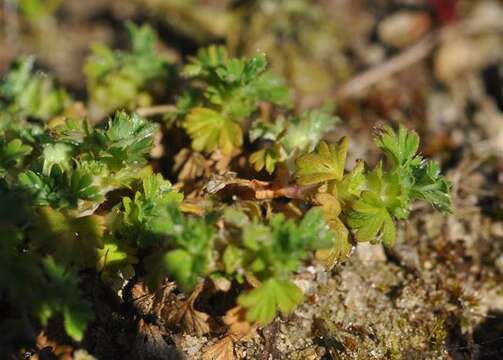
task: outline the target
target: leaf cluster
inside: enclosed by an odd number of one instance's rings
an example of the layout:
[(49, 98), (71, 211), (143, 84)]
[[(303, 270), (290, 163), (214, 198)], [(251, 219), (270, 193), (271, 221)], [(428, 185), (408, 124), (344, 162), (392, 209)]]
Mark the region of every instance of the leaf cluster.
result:
[[(278, 309), (285, 313), (290, 312), (300, 303), (303, 297), (301, 290), (291, 281), (290, 276), (314, 250), (329, 249), (334, 246), (336, 239), (325, 220), (322, 210), (318, 208), (313, 208), (307, 212), (302, 220), (286, 219), (283, 214), (275, 214), (266, 222), (251, 221), (243, 214), (230, 207), (224, 217), (234, 233), (229, 244), (225, 248), (222, 259), (225, 273), (236, 276), (238, 280), (245, 278), (253, 278), (261, 284), (256, 288), (242, 294), (238, 299), (239, 304), (247, 309), (247, 319), (251, 322), (266, 324), (273, 320)], [(241, 220), (236, 222), (236, 217)]]
[(237, 59), (229, 57), (225, 48), (220, 46), (210, 46), (199, 51), (196, 57), (190, 59), (190, 63), (183, 68), (182, 75), (191, 81), (191, 85), (179, 100), (176, 112), (170, 115), (182, 119), (182, 125), (191, 137), (193, 150), (211, 152), (217, 149), (228, 155), (243, 144), (243, 128), (250, 116), (258, 111), (261, 103), (268, 103), (285, 107), (289, 106), (291, 95), (280, 79), (267, 70), (267, 62), (265, 54), (258, 54), (254, 57)]
[(70, 103), (71, 99), (67, 92), (56, 83), (54, 79), (40, 71), (34, 71), (35, 57), (22, 57), (13, 63), (9, 71), (0, 84), (0, 111), (2, 111), (2, 117), (31, 117), (46, 120), (53, 116), (62, 112), (66, 106)]
[(402, 127), (396, 132), (389, 127), (385, 127), (377, 133), (375, 141), (377, 145), (386, 155), (386, 163), (381, 162), (372, 170), (366, 171), (364, 163), (359, 161), (351, 171), (345, 172), (348, 138), (343, 138), (339, 143), (332, 145), (322, 142), (314, 152), (299, 157), (296, 161), (297, 169), (295, 174), (299, 185), (318, 185), (318, 191), (315, 197), (317, 202), (327, 210), (327, 215), (337, 222), (333, 226), (344, 234), (340, 239), (343, 243), (348, 241), (347, 236), (350, 229), (357, 241), (383, 242), (387, 245), (392, 245), (396, 240), (395, 220), (402, 220), (408, 217), (412, 201), (423, 199), (442, 211), (449, 211), (451, 206), (449, 195), (449, 183), (440, 175), (438, 165), (423, 158), (417, 154), (419, 146), (419, 137), (414, 131), (409, 131)]
[(81, 295), (78, 285), (80, 279), (77, 275), (78, 270), (98, 267), (101, 271), (107, 266), (105, 258), (111, 249), (116, 250), (111, 260), (117, 260), (117, 253), (125, 246), (115, 247), (105, 226), (105, 218), (94, 213), (112, 190), (127, 189), (135, 186), (138, 179), (150, 173), (146, 159), (152, 145), (152, 137), (157, 127), (135, 115), (117, 112), (104, 128), (93, 128), (84, 120), (67, 119), (55, 125), (38, 125), (36, 138), (26, 136), (17, 127), (3, 129), (0, 140), (0, 253), (1, 262), (0, 266), (2, 295), (6, 296), (23, 311), (33, 314), (44, 324), (56, 313), (63, 316), (67, 333), (78, 341), (82, 338), (88, 322), (92, 317), (90, 305)]
[[(165, 115), (173, 119), (191, 136), (191, 146), (204, 161), (217, 150), (230, 159), (243, 151), (242, 164), (248, 174), (265, 169), (271, 175), (266, 182), (229, 175), (210, 192), (208, 181), (172, 184), (159, 173), (154, 173), (149, 157), (159, 125), (132, 113), (118, 111), (102, 124), (92, 125), (85, 118), (65, 111), (71, 98), (50, 79), (32, 71), (28, 60), (13, 68), (0, 84), (0, 293), (19, 313), (31, 315), (44, 325), (54, 315), (62, 316), (67, 334), (80, 341), (93, 316), (90, 303), (79, 285), (87, 276), (98, 275), (102, 282), (117, 291), (135, 274), (146, 281), (150, 290), (160, 286), (166, 278), (174, 281), (180, 291), (189, 292), (204, 280), (225, 279), (238, 294), (236, 301), (248, 322), (264, 325), (272, 321), (278, 312), (289, 313), (303, 300), (303, 293), (295, 283), (295, 273), (306, 262), (321, 261), (330, 267), (346, 258), (358, 241), (382, 242), (389, 247), (396, 239), (396, 221), (407, 219), (413, 201), (424, 200), (443, 211), (450, 211), (449, 184), (440, 174), (439, 166), (418, 154), (419, 136), (401, 126), (397, 132), (386, 126), (376, 134), (375, 141), (386, 157), (371, 169), (360, 159), (352, 169), (347, 169), (348, 138), (332, 143), (322, 141), (326, 134), (334, 130), (337, 119), (329, 106), (297, 114), (288, 110), (291, 98), (288, 89), (268, 70), (265, 54), (239, 59), (230, 58), (223, 47), (211, 46), (201, 50), (182, 70), (186, 85), (178, 100), (175, 112)], [(91, 101), (97, 101), (108, 110), (118, 107), (136, 106), (150, 81), (164, 78), (167, 63), (154, 51), (155, 36), (150, 28), (128, 25), (133, 44), (130, 53), (96, 47), (86, 66)]]
[(269, 174), (273, 173), (278, 165), (285, 163), (290, 167), (293, 167), (291, 163), (300, 154), (314, 150), (318, 143), (325, 135), (334, 130), (335, 126), (339, 119), (332, 115), (333, 111), (333, 107), (327, 104), (323, 108), (307, 110), (299, 115), (295, 115), (287, 117), (281, 116), (277, 118), (274, 122), (257, 119), (252, 125), (250, 131), (250, 140), (257, 143), (261, 142), (265, 144), (261, 148), (250, 155), (250, 162), (253, 164), (256, 171), (266, 170)]
[(138, 106), (148, 106), (152, 100), (148, 90), (153, 81), (164, 81), (168, 79), (172, 70), (171, 66), (165, 58), (156, 51), (156, 32), (148, 25), (139, 26), (128, 22), (126, 26), (131, 45), (129, 51), (113, 50), (105, 45), (97, 43), (92, 46), (91, 52), (84, 65), (84, 72), (86, 76), (91, 110), (98, 115), (107, 114), (117, 109), (127, 108), (132, 109)]

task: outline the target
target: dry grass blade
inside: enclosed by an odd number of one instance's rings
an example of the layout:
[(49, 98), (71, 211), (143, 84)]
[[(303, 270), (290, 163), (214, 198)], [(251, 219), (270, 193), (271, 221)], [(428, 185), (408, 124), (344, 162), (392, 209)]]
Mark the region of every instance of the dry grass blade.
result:
[(379, 65), (368, 70), (350, 80), (338, 88), (333, 97), (338, 100), (355, 96), (361, 94), (364, 90), (423, 59), (429, 55), (436, 45), (440, 37), (438, 32), (433, 32), (417, 43), (408, 48), (403, 52)]

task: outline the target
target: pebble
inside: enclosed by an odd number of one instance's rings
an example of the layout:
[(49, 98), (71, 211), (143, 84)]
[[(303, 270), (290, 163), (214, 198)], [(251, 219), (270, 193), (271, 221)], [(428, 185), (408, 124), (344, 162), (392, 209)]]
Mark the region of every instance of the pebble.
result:
[(491, 226), (491, 233), (493, 236), (502, 237), (503, 237), (503, 222), (494, 222)]
[(375, 245), (368, 243), (359, 243), (356, 249), (356, 253), (360, 260), (365, 263), (374, 262), (382, 262), (386, 261), (386, 256), (384, 252), (383, 246), (380, 244), (375, 244)]
[(414, 11), (398, 11), (386, 17), (378, 26), (378, 34), (381, 41), (387, 45), (397, 48), (403, 48), (414, 43), (428, 32), (431, 26), (431, 18), (427, 13)]

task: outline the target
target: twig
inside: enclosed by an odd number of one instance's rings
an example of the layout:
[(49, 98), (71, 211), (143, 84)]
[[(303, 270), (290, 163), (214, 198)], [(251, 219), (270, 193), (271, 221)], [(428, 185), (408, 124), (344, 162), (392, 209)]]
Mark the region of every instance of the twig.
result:
[(206, 191), (211, 194), (215, 194), (229, 185), (235, 185), (250, 189), (254, 192), (255, 198), (258, 200), (270, 200), (281, 197), (292, 199), (305, 199), (307, 194), (317, 187), (312, 185), (305, 186), (291, 185), (283, 187), (274, 187), (274, 185), (269, 182), (257, 180), (252, 180), (237, 178), (226, 178), (223, 176), (215, 175), (207, 184), (205, 188)]
[(166, 113), (171, 111), (175, 111), (177, 109), (176, 106), (167, 104), (165, 105), (160, 105), (148, 107), (143, 107), (136, 109), (136, 113), (141, 116), (147, 117)]
[(305, 187), (303, 188), (296, 185), (292, 185), (290, 186), (284, 187), (277, 189), (256, 189), (255, 194), (256, 198), (260, 200), (271, 199), (282, 197), (293, 199), (304, 199), (305, 195), (304, 193), (306, 189)]
[[(474, 36), (488, 30), (467, 21), (462, 21), (458, 23), (444, 27), (431, 33), (415, 44), (406, 49), (401, 53), (366, 71), (358, 75), (339, 87), (333, 95), (334, 100), (338, 100), (355, 96), (371, 86), (397, 73), (429, 56), (438, 43), (445, 40), (453, 34), (462, 34), (465, 36)], [(502, 32), (502, 28), (496, 28), (491, 30), (496, 33)]]
[(422, 40), (408, 48), (401, 53), (378, 65), (358, 75), (344, 84), (335, 91), (334, 96), (335, 99), (348, 98), (359, 94), (364, 90), (377, 83), (414, 64), (427, 57), (432, 51), (441, 37), (439, 30), (428, 35)]

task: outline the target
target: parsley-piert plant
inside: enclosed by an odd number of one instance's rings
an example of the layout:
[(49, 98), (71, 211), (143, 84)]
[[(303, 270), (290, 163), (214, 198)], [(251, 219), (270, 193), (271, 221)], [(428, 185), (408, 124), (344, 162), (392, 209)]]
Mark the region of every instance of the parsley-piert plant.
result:
[[(217, 154), (231, 160), (239, 157), (238, 175), (207, 178), (195, 171), (190, 186), (199, 188), (189, 194), (188, 185), (181, 181), (175, 186), (152, 167), (148, 158), (160, 126), (135, 114), (117, 110), (103, 123), (93, 126), (83, 116), (71, 110), (73, 99), (49, 77), (32, 71), (33, 59), (21, 59), (3, 79), (0, 88), (0, 296), (22, 315), (30, 315), (44, 326), (55, 313), (61, 315), (68, 335), (80, 341), (93, 317), (90, 294), (82, 290), (83, 273), (95, 275), (114, 291), (120, 288), (119, 274), (136, 273), (136, 278), (126, 277), (125, 282), (140, 278), (153, 290), (167, 279), (174, 282), (179, 291), (188, 293), (202, 282), (227, 280), (226, 292), (234, 288), (234, 305), (242, 309), (249, 324), (266, 325), (280, 312), (287, 314), (303, 301), (303, 292), (293, 282), (294, 273), (306, 262), (320, 261), (329, 268), (346, 259), (358, 242), (382, 243), (392, 247), (396, 237), (396, 221), (407, 219), (413, 201), (427, 201), (441, 211), (450, 211), (449, 184), (440, 174), (439, 166), (418, 155), (419, 136), (401, 126), (397, 131), (385, 126), (375, 134), (375, 142), (386, 158), (371, 169), (359, 160), (351, 170), (346, 163), (349, 140), (345, 137), (334, 143), (321, 140), (328, 131), (333, 132), (338, 120), (329, 106), (297, 114), (291, 110), (292, 96), (281, 80), (268, 71), (265, 54), (243, 59), (229, 58), (224, 48), (213, 46), (201, 50), (180, 72), (182, 87), (174, 110), (164, 114), (164, 137), (170, 137), (170, 129), (187, 132), (187, 150), (206, 160)], [(91, 100), (107, 109), (134, 104), (149, 80), (161, 74), (166, 64), (153, 53), (154, 36), (149, 28), (129, 26), (133, 41), (132, 53), (115, 52), (96, 46), (86, 65)], [(179, 178), (175, 170), (163, 169), (173, 179)]]

